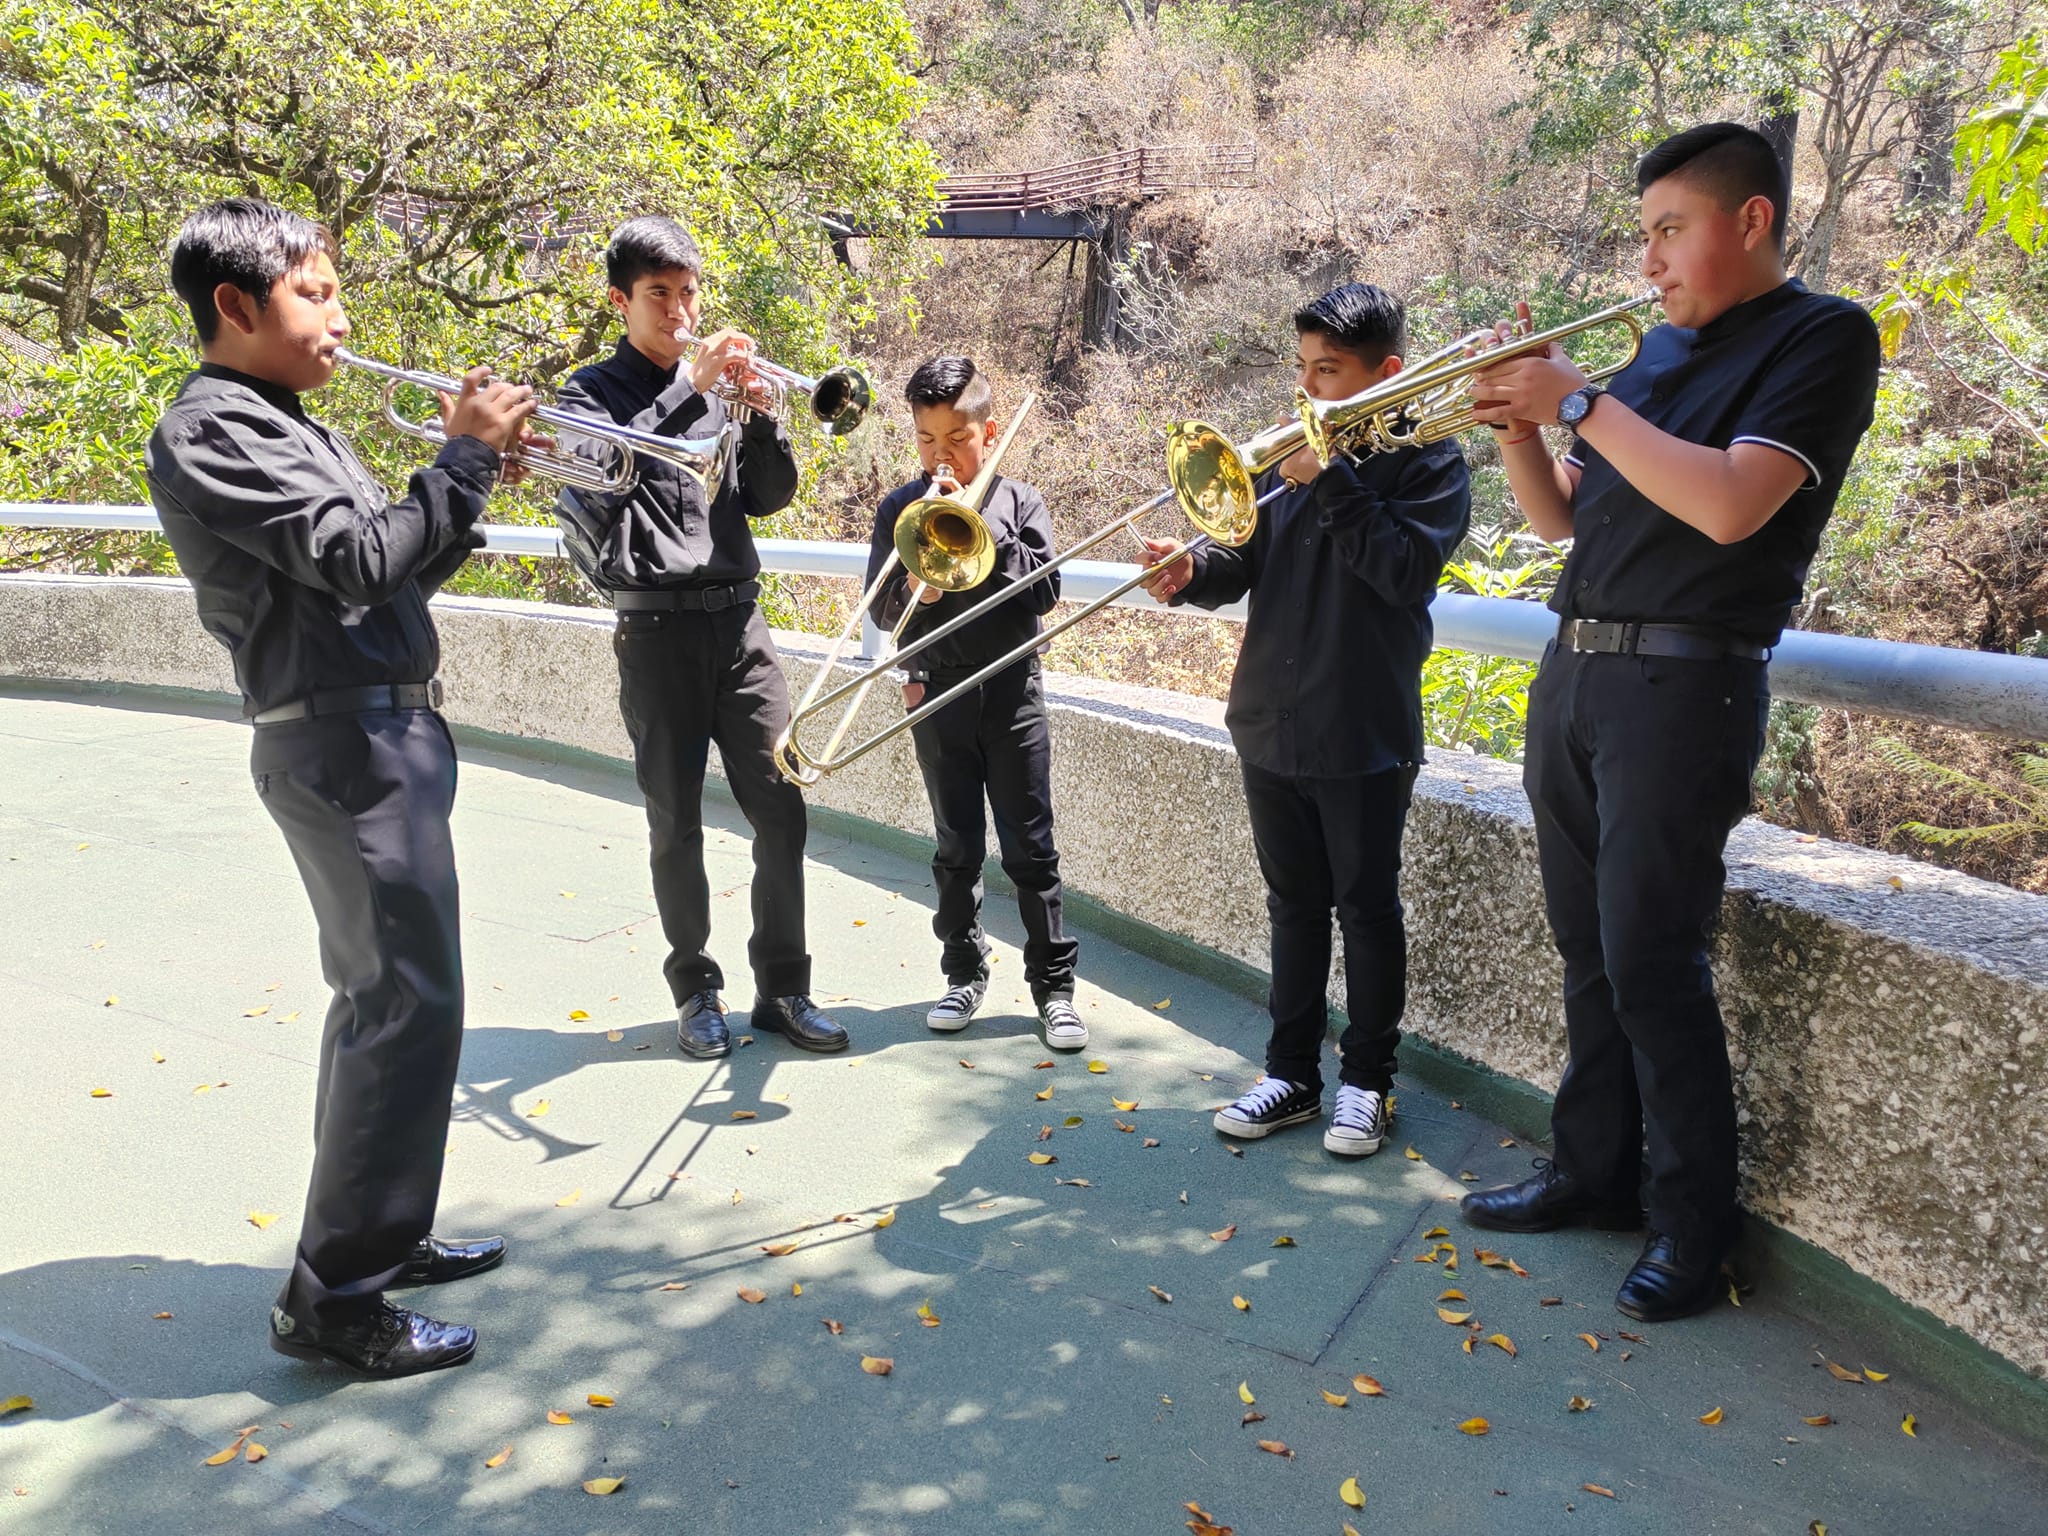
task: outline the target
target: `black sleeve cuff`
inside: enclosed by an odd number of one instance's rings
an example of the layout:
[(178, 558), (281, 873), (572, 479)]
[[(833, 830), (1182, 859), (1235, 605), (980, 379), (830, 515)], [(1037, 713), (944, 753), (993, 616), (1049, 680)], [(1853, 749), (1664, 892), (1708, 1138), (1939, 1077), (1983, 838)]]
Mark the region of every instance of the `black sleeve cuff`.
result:
[(467, 435), (450, 438), (435, 456), (434, 467), (449, 471), (488, 490), (496, 484), (504, 459), (498, 452), (480, 439)]

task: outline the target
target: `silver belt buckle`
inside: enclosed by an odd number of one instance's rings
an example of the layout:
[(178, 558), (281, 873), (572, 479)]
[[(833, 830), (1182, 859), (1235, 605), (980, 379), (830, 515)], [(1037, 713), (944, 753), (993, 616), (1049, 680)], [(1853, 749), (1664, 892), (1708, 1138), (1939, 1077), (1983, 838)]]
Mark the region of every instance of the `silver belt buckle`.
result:
[(426, 686), (427, 690), (428, 707), (437, 710), (441, 709), (445, 696), (442, 680), (436, 676), (429, 680)]

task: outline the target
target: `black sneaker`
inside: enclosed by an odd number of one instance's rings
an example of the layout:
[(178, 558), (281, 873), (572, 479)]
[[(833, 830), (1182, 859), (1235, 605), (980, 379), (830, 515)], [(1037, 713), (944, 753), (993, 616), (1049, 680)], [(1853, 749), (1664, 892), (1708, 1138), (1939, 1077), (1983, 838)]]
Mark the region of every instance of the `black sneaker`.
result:
[(1324, 1134), (1325, 1149), (1336, 1155), (1355, 1157), (1371, 1155), (1383, 1146), (1390, 1117), (1384, 1096), (1378, 1092), (1347, 1084), (1339, 1084), (1330, 1125)]
[(965, 1028), (985, 1000), (989, 977), (986, 971), (963, 981), (951, 982), (946, 993), (927, 1013), (927, 1027), (936, 1032), (955, 1032)]
[(1054, 1050), (1075, 1051), (1085, 1048), (1089, 1042), (1089, 1031), (1071, 1000), (1065, 996), (1053, 995), (1038, 1005), (1038, 1011), (1047, 1046)]
[(1319, 1119), (1321, 1112), (1320, 1090), (1273, 1077), (1262, 1077), (1249, 1090), (1214, 1116), (1213, 1125), (1218, 1132), (1241, 1139), (1258, 1139), (1290, 1126)]

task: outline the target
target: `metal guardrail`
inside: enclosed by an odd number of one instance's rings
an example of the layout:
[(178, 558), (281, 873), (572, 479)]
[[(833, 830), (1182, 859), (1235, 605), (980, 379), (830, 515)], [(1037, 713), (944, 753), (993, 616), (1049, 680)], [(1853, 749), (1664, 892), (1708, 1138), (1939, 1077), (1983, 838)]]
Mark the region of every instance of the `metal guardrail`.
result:
[[(2032, 741), (2048, 741), (2048, 659), (1789, 630), (1774, 655), (1770, 670), (1773, 696), (1809, 704), (1922, 721)], [(1433, 604), (1437, 644), (1448, 648), (1531, 660), (1539, 659), (1557, 624), (1554, 614), (1534, 603), (1445, 592)], [(0, 503), (0, 527), (156, 532), (160, 526), (150, 506)], [(766, 571), (859, 580), (865, 575), (868, 547), (859, 544), (765, 539), (755, 541)], [(555, 526), (487, 523), (485, 554), (558, 558), (564, 551)], [(1062, 570), (1062, 597), (1081, 602), (1101, 595), (1131, 575), (1130, 565), (1076, 560)], [(1244, 618), (1243, 603), (1221, 610), (1161, 609), (1141, 593), (1131, 593), (1121, 602), (1153, 611), (1199, 617)]]

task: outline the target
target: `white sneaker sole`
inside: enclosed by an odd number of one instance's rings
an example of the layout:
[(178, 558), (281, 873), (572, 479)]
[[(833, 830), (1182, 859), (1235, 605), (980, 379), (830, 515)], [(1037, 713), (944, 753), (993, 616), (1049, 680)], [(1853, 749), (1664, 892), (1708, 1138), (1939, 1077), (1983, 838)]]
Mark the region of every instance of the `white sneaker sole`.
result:
[(1320, 1118), (1321, 1111), (1319, 1107), (1315, 1109), (1298, 1111), (1291, 1115), (1267, 1122), (1252, 1122), (1232, 1116), (1226, 1111), (1218, 1111), (1212, 1122), (1214, 1129), (1220, 1133), (1240, 1139), (1262, 1139), (1277, 1131), (1301, 1124), (1308, 1123)]
[(974, 1017), (973, 1013), (963, 1015), (943, 1014), (934, 1011), (927, 1014), (927, 1025), (932, 1032), (952, 1033), (964, 1030)]
[(1089, 1043), (1089, 1035), (1085, 1027), (1078, 1030), (1070, 1030), (1057, 1033), (1047, 1032), (1045, 1036), (1045, 1043), (1049, 1049), (1064, 1051), (1077, 1051), (1085, 1048)]
[(1350, 1157), (1361, 1157), (1375, 1154), (1384, 1146), (1385, 1136), (1373, 1137), (1333, 1125), (1325, 1134), (1324, 1145), (1326, 1151), (1336, 1155)]

